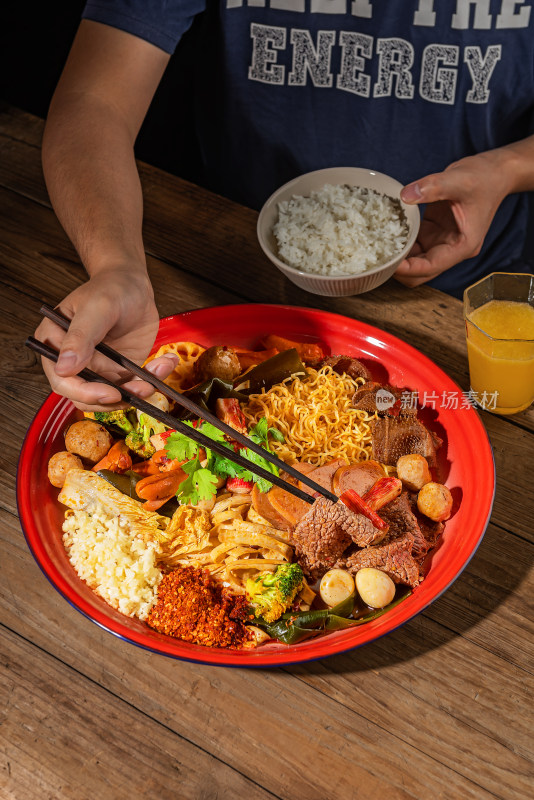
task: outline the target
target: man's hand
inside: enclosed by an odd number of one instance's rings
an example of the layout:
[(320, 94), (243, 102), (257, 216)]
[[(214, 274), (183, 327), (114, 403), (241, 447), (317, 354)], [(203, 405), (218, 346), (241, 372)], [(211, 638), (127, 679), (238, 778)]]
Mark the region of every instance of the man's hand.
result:
[(414, 287), (433, 279), (446, 270), (465, 260), (478, 254), (497, 209), (505, 196), (513, 190), (504, 171), (499, 163), (499, 149), (466, 158), (452, 164), (443, 172), (430, 175), (404, 187), (401, 193), (402, 200), (407, 203), (426, 205), (417, 240), (409, 254), (396, 271), (395, 277), (406, 286)]
[[(147, 274), (142, 236), (142, 193), (134, 155), (134, 141), (169, 58), (168, 54), (146, 41), (116, 28), (88, 20), (82, 20), (66, 65), (51, 103), (43, 141), (43, 168), (50, 197), (59, 220), (74, 245), (90, 279), (70, 294), (58, 308), (73, 321), (67, 334), (47, 319), (38, 327), (36, 337), (62, 350), (57, 366), (44, 359), (43, 365), (53, 390), (70, 398), (80, 409), (91, 410), (120, 402), (120, 394), (105, 384), (85, 382), (76, 375), (86, 366), (111, 379), (123, 383), (132, 377), (99, 354), (94, 354), (94, 345), (103, 340), (139, 364), (148, 354), (158, 329), (158, 316)], [(162, 379), (175, 365), (171, 358), (150, 362), (150, 368)], [(145, 382), (136, 380), (127, 385), (136, 394), (147, 396), (154, 390)]]
[[(78, 408), (87, 411), (121, 406), (121, 398), (118, 391), (105, 384), (87, 382), (76, 375), (87, 365), (94, 371), (118, 383), (141, 397), (148, 397), (155, 390), (146, 382), (133, 378), (131, 374), (94, 350), (94, 346), (102, 340), (137, 363), (141, 363), (149, 353), (158, 329), (159, 317), (154, 301), (152, 288), (146, 273), (126, 268), (117, 268), (98, 273), (66, 297), (57, 308), (72, 321), (67, 334), (47, 318), (40, 324), (35, 333), (36, 338), (60, 350), (60, 357), (57, 364), (43, 358), (43, 368), (54, 391), (71, 399)], [(176, 364), (176, 358), (172, 356), (153, 360), (147, 367), (162, 380), (170, 373)]]

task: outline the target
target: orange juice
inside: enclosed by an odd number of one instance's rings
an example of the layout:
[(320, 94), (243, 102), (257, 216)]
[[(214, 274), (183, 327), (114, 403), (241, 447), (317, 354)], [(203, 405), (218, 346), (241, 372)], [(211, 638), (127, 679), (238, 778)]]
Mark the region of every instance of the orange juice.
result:
[(489, 396), (494, 396), (494, 404), (485, 406), (490, 410), (503, 414), (512, 414), (526, 409), (534, 399), (534, 307), (528, 303), (505, 300), (492, 300), (470, 312), (466, 319), (468, 352), (471, 386), (479, 401), (483, 395), (488, 401)]

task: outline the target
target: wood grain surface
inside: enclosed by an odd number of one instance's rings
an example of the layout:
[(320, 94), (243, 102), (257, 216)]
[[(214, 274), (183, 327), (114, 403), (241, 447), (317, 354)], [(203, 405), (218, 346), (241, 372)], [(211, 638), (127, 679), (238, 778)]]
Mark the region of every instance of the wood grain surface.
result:
[[(0, 110), (0, 417), (2, 425), (0, 517), (0, 797), (16, 800), (135, 800), (139, 798), (331, 800), (486, 799), (525, 800), (531, 796), (534, 777), (532, 728), (534, 496), (530, 471), (534, 466), (534, 410), (507, 419), (481, 413), (494, 449), (498, 483), (493, 519), (478, 551), (456, 582), (439, 600), (402, 628), (361, 649), (313, 663), (270, 670), (224, 669), (175, 661), (138, 649), (101, 630), (68, 605), (46, 580), (28, 550), (18, 522), (15, 495), (16, 465), (23, 436), (49, 388), (34, 356), (22, 344), (38, 323), (40, 302), (55, 304), (86, 277), (75, 253), (50, 207), (40, 168), (41, 119), (4, 106)], [(422, 350), (466, 390), (468, 381), (461, 302), (424, 286), (410, 291), (392, 281), (370, 293), (352, 298), (325, 298), (304, 293), (271, 268), (255, 240), (256, 213), (144, 164), (139, 165), (145, 196), (145, 244), (160, 315), (226, 303), (273, 302), (327, 309), (374, 324)]]

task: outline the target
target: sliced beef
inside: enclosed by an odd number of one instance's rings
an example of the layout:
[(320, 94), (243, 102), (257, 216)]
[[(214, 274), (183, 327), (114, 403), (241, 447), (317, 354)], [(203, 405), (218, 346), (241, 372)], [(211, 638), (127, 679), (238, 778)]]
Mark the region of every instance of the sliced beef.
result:
[(355, 409), (361, 410), (371, 414), (377, 411), (376, 400), (376, 394), (379, 389), (383, 388), (381, 384), (373, 381), (368, 381), (358, 388), (352, 397), (351, 404)]
[(382, 463), (394, 466), (401, 456), (416, 453), (423, 455), (432, 467), (436, 468), (436, 450), (442, 443), (441, 439), (429, 431), (417, 418), (402, 415), (398, 417), (385, 416), (371, 421), (371, 430), (373, 438), (373, 458)]
[[(396, 388), (388, 384), (380, 384), (369, 380), (355, 391), (350, 404), (356, 409), (364, 411), (370, 414), (375, 413), (409, 417), (416, 416), (418, 409), (403, 405), (402, 396), (402, 392)], [(381, 396), (382, 402), (377, 402), (377, 396)]]
[(340, 507), (344, 516), (343, 525), (344, 530), (348, 533), (354, 543), (360, 547), (364, 547), (381, 542), (385, 537), (387, 533), (387, 529), (382, 530), (374, 527), (370, 520), (361, 514), (357, 514), (349, 510), (340, 501), (335, 507)]
[(358, 360), (349, 356), (341, 355), (334, 355), (324, 359), (319, 366), (330, 366), (336, 373), (341, 374), (345, 373), (355, 380), (362, 377), (365, 381), (371, 380), (371, 375), (365, 366)]
[(436, 522), (431, 520), (419, 512), (416, 507), (414, 501), (414, 510), (422, 535), (426, 542), (428, 550), (434, 547), (440, 538), (445, 527), (443, 522)]
[(385, 532), (375, 528), (369, 520), (361, 515), (352, 513), (340, 502), (334, 504), (325, 498), (319, 497), (312, 507), (297, 525), (292, 534), (291, 543), (295, 548), (295, 554), (305, 573), (314, 580), (333, 567), (352, 541), (362, 547), (383, 539)]
[(351, 542), (351, 536), (344, 531), (340, 523), (338, 504), (333, 504), (323, 497), (317, 499), (309, 511), (301, 520), (293, 531), (291, 538), (297, 560), (307, 576), (315, 579), (331, 568)]
[(400, 496), (380, 510), (380, 516), (389, 524), (389, 529), (385, 544), (401, 538), (406, 537), (411, 537), (412, 541), (412, 547), (411, 552), (415, 559), (424, 557), (428, 551), (429, 545), (422, 532), (416, 516), (413, 512), (408, 492), (403, 492)]
[(353, 575), (363, 568), (374, 568), (379, 569), (387, 573), (395, 583), (400, 583), (415, 587), (420, 583), (420, 572), (418, 564), (412, 555), (412, 538), (409, 534), (404, 537), (396, 540), (388, 544), (365, 548), (356, 552), (346, 560), (346, 567)]

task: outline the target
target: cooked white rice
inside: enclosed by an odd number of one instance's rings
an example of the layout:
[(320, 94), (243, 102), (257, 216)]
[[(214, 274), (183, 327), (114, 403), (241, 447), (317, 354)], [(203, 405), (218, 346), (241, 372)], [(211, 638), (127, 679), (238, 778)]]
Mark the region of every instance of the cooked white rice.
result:
[(370, 189), (340, 185), (327, 184), (320, 190), (311, 192), (309, 197), (294, 196), (289, 200), (278, 204), (279, 216), (273, 230), (278, 244), (278, 257), (287, 264), (304, 272), (335, 276), (359, 273), (387, 262), (403, 249), (408, 239), (408, 225), (399, 201)]
[(156, 563), (156, 543), (146, 542), (140, 537), (132, 536), (126, 519), (120, 516), (113, 517), (101, 511), (92, 514), (79, 510), (68, 514), (63, 524), (63, 541), (70, 560), (79, 577), (86, 581), (89, 586), (107, 602), (124, 614), (145, 620), (157, 597), (157, 590), (162, 574)]

